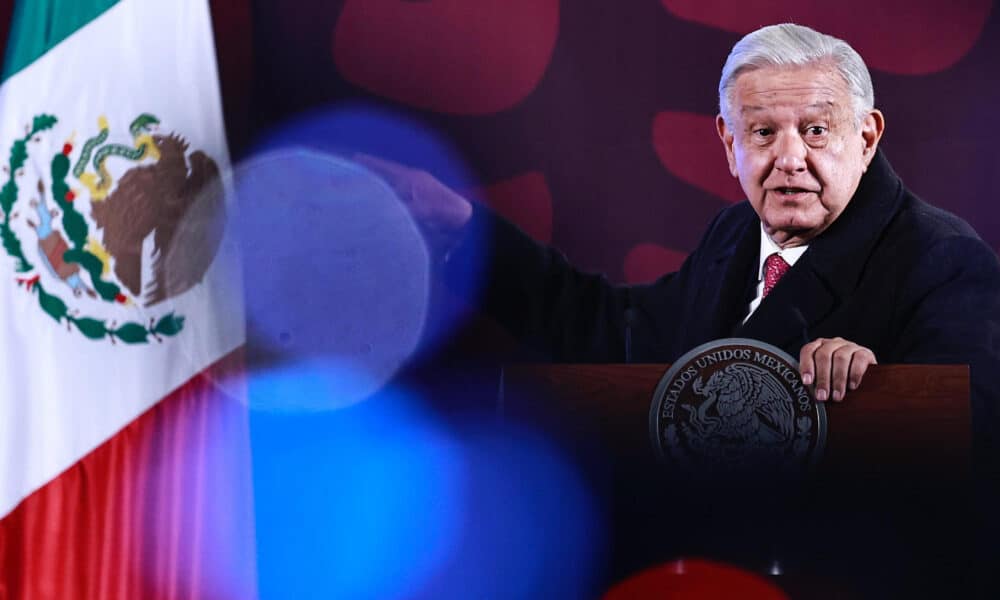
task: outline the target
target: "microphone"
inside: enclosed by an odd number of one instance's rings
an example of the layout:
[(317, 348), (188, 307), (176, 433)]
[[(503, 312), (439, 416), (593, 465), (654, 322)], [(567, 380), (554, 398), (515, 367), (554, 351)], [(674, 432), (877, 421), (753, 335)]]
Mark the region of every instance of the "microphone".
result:
[(632, 330), (637, 321), (637, 313), (635, 308), (631, 307), (625, 309), (624, 313), (625, 325), (625, 364), (632, 364)]

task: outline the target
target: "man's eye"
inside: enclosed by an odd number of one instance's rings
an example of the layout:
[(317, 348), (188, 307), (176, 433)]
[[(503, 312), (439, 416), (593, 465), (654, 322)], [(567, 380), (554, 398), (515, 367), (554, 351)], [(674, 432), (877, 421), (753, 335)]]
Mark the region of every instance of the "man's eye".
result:
[(759, 128), (752, 131), (757, 136), (761, 137), (765, 137), (769, 136), (774, 132), (769, 128)]
[(823, 135), (827, 132), (827, 128), (822, 126), (811, 126), (806, 129), (807, 134), (813, 136), (819, 136)]

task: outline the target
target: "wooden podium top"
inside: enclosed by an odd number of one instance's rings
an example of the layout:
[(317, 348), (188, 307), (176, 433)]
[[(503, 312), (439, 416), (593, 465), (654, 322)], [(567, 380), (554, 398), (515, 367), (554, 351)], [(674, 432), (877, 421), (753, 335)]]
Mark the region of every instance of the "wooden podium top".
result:
[[(826, 448), (821, 464), (823, 470), (883, 470), (887, 468), (915, 468), (926, 471), (968, 469), (971, 450), (971, 414), (969, 400), (969, 368), (963, 365), (874, 365), (868, 371), (859, 389), (849, 393), (843, 402), (825, 402), (828, 424)], [(566, 417), (566, 428), (585, 428), (591, 434), (598, 430), (600, 437), (620, 454), (633, 456), (652, 449), (648, 436), (650, 407), (655, 387), (670, 366), (666, 364), (557, 364), (553, 365), (518, 365), (505, 367), (505, 391), (502, 410), (513, 414), (546, 413), (552, 418)]]

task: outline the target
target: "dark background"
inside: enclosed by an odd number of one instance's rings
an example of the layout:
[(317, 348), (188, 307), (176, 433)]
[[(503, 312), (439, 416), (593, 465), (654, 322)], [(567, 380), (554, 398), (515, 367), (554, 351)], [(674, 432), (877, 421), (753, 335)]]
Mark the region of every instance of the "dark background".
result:
[[(357, 146), (423, 168), (492, 205), (539, 240), (552, 243), (580, 267), (606, 273), (613, 281), (646, 282), (679, 265), (719, 210), (742, 199), (714, 130), (719, 72), (730, 48), (744, 34), (765, 24), (793, 20), (847, 40), (866, 58), (874, 80), (877, 106), (885, 113), (888, 127), (881, 146), (908, 186), (922, 197), (967, 219), (993, 249), (1000, 247), (1000, 211), (995, 205), (1000, 187), (1000, 78), (1000, 16), (990, 0), (813, 0), (624, 0), (211, 0), (229, 143), (234, 162), (249, 156), (289, 129), (314, 127), (315, 146)], [(308, 597), (357, 550), (337, 528), (352, 515), (331, 515), (330, 497), (388, 464), (383, 453), (401, 457), (389, 490), (419, 479), (410, 466), (415, 446), (398, 441), (343, 456), (334, 441), (348, 439), (362, 407), (324, 415), (251, 415), (261, 597)], [(468, 518), (455, 553), (435, 562), (437, 573), (417, 597), (484, 597), (517, 581), (538, 593), (555, 579), (526, 575), (518, 556), (564, 569), (566, 535), (551, 534), (553, 523), (537, 523), (538, 538), (520, 523), (492, 520), (492, 514), (523, 504), (523, 515), (538, 513), (540, 496), (550, 505), (539, 514), (564, 515), (570, 485), (554, 480), (550, 471), (525, 476), (522, 456), (491, 463), (512, 438), (505, 430), (491, 438), (465, 426), (460, 431), (471, 484), (467, 505), (481, 507)], [(464, 162), (464, 169), (440, 169), (440, 158), (355, 131), (343, 139), (321, 126), (325, 115), (361, 106), (420, 124)], [(428, 388), (436, 406), (469, 402), (465, 380), (452, 382), (449, 394), (433, 381)], [(0, 0), (0, 39), (5, 40), (13, 2)], [(595, 533), (589, 553), (613, 552)], [(438, 500), (429, 487), (416, 497), (435, 507)], [(548, 597), (588, 595), (586, 583), (577, 590)], [(524, 548), (550, 543), (536, 558)], [(412, 508), (404, 505), (398, 513), (407, 523)], [(492, 572), (505, 558), (513, 567)], [(423, 533), (405, 539), (424, 544)], [(491, 411), (492, 395), (481, 408)]]

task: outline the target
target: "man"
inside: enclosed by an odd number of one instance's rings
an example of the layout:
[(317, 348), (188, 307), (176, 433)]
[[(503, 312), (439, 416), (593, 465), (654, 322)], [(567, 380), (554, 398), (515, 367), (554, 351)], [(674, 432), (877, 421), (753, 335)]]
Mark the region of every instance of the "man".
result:
[(672, 361), (688, 350), (712, 339), (734, 336), (760, 339), (799, 357), (803, 381), (814, 384), (816, 399), (839, 401), (859, 385), (869, 365), (877, 363), (956, 363), (971, 364), (975, 419), (981, 434), (995, 429), (997, 418), (992, 379), (1000, 370), (1000, 271), (995, 254), (962, 219), (924, 203), (905, 188), (877, 147), (886, 122), (874, 105), (871, 79), (862, 58), (845, 42), (801, 26), (783, 23), (750, 33), (735, 45), (724, 66), (720, 83), (717, 128), (733, 175), (749, 199), (720, 213), (679, 271), (643, 286), (611, 286), (603, 277), (576, 272), (556, 251), (538, 246), (517, 229), (464, 199), (426, 174), (371, 158), (363, 160), (395, 186), (440, 252), (449, 251), (449, 270), (482, 267), (469, 264), (460, 238), (463, 231), (486, 228), (496, 252), (488, 267), (485, 310), (518, 337), (556, 360), (567, 361)]

